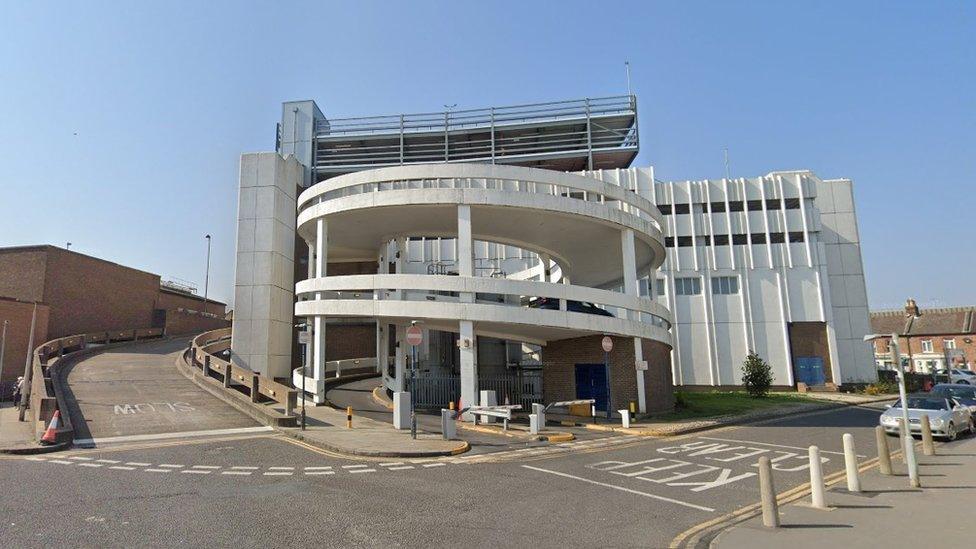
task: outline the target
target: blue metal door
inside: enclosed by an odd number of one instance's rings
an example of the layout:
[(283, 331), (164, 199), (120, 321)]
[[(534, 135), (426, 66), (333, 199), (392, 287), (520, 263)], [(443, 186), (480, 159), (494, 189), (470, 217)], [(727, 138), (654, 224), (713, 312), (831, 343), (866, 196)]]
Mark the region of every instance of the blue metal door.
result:
[(604, 364), (575, 364), (576, 399), (595, 399), (595, 405), (597, 410), (606, 411), (607, 407), (607, 396), (606, 369)]
[(795, 362), (797, 382), (802, 382), (809, 386), (821, 386), (825, 384), (824, 367), (824, 362), (822, 357), (797, 357)]

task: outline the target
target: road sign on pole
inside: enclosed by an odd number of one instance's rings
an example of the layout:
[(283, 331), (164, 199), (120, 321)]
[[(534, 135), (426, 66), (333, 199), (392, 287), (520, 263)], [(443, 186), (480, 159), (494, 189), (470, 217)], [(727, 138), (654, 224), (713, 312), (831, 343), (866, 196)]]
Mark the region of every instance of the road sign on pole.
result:
[(613, 345), (613, 340), (608, 336), (602, 337), (601, 345), (603, 350), (608, 353), (612, 351)]
[(417, 346), (423, 341), (423, 334), (421, 328), (415, 325), (411, 325), (406, 330), (406, 341), (411, 346), (412, 354), (410, 371), (411, 375), (410, 380), (411, 397), (410, 401), (411, 411), (411, 435), (413, 439), (416, 439), (417, 426), (416, 419), (415, 403), (416, 397), (415, 391), (416, 387), (417, 359)]
[(601, 346), (605, 353), (605, 362), (606, 384), (607, 393), (606, 396), (606, 416), (608, 420), (612, 418), (611, 391), (611, 387), (610, 364), (609, 355), (613, 347), (613, 340), (608, 336), (604, 336), (601, 341)]
[(420, 344), (423, 340), (423, 336), (421, 328), (417, 326), (409, 326), (406, 331), (406, 340), (408, 344), (412, 346), (416, 346)]

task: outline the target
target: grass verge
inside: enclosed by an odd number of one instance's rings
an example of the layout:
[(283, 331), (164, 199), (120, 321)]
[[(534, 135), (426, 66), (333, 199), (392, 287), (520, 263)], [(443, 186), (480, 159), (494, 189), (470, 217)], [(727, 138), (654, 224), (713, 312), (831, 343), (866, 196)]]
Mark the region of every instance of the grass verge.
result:
[(792, 393), (772, 393), (764, 398), (753, 398), (743, 391), (714, 391), (710, 392), (677, 392), (678, 405), (675, 411), (651, 417), (651, 421), (665, 421), (669, 422), (692, 419), (703, 419), (722, 416), (739, 415), (770, 408), (797, 406), (817, 401), (803, 395)]

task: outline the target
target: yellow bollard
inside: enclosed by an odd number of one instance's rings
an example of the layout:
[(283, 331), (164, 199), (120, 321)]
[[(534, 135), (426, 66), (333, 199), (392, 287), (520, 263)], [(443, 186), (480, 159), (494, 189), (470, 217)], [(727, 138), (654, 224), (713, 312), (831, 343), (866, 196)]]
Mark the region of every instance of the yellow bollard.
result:
[(449, 410), (453, 411), (455, 408), (454, 402), (452, 401), (450, 401), (449, 404)]
[(636, 402), (630, 400), (629, 405), (629, 409), (631, 417), (633, 419), (636, 415)]
[(346, 421), (346, 427), (350, 429), (352, 428), (352, 408), (351, 406), (347, 406), (347, 411), (346, 409), (347, 414)]

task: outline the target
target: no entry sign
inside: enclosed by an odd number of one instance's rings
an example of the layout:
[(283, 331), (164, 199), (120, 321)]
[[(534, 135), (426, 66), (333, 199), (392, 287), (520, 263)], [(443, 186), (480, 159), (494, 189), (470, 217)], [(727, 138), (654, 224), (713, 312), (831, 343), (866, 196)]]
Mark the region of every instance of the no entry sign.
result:
[(601, 345), (603, 350), (608, 353), (612, 351), (613, 345), (613, 340), (608, 336), (602, 337)]
[(423, 340), (422, 331), (420, 327), (416, 326), (409, 326), (406, 331), (406, 340), (408, 344), (412, 346), (416, 346), (420, 344)]

